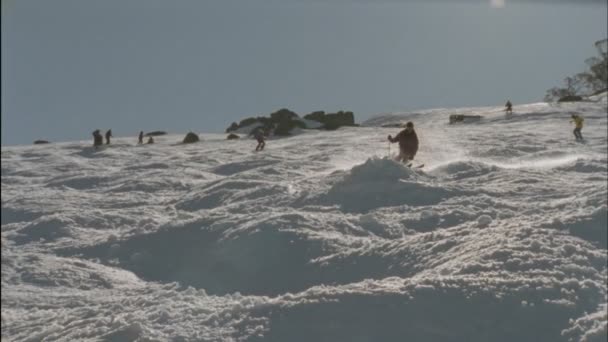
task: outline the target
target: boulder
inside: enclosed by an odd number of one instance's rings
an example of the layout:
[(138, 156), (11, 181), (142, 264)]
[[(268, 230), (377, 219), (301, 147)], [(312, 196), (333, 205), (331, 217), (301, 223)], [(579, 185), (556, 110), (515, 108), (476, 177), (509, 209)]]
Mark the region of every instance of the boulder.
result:
[(227, 136), (227, 140), (233, 140), (238, 139), (241, 137), (233, 133), (231, 133)]
[(354, 117), (353, 112), (347, 111), (340, 111), (336, 113), (330, 113), (326, 114), (322, 111), (318, 111), (304, 116), (304, 119), (317, 121), (323, 123), (323, 128), (329, 130), (334, 130), (340, 127), (345, 126), (355, 126)]
[(183, 140), (183, 143), (194, 143), (200, 141), (199, 136), (196, 134), (192, 132), (189, 132), (185, 137)]
[(270, 114), (270, 118), (273, 122), (277, 123), (285, 121), (290, 121), (295, 118), (299, 117), (296, 113), (284, 108)]
[(567, 95), (562, 97), (557, 101), (560, 102), (576, 102), (581, 101), (584, 99), (580, 96), (576, 95)]
[(342, 126), (357, 126), (354, 122), (354, 113), (341, 111), (340, 112), (327, 114), (323, 111), (317, 111), (306, 115), (302, 120), (296, 113), (284, 108), (270, 114), (270, 117), (251, 117), (241, 120), (238, 124), (234, 122), (226, 129), (226, 133), (237, 131), (244, 127), (256, 125), (267, 131), (273, 131), (275, 135), (284, 136), (289, 135), (292, 130), (297, 127), (305, 129), (308, 128), (305, 121), (319, 123), (319, 125), (314, 124), (308, 125), (315, 128), (321, 127), (324, 129), (336, 129)]
[(452, 124), (460, 122), (472, 122), (481, 120), (482, 117), (478, 115), (463, 115), (454, 114), (449, 116), (449, 123)]
[(302, 128), (306, 128), (306, 127), (305, 123), (300, 121), (294, 120), (290, 121), (283, 121), (279, 122), (277, 126), (274, 130), (274, 135), (281, 136), (288, 136), (293, 129), (297, 127)]
[(332, 130), (336, 129), (343, 126), (354, 126), (354, 114), (351, 112), (346, 112), (341, 111), (331, 114), (327, 114), (325, 117), (325, 129)]
[(257, 122), (258, 120), (257, 118), (251, 117), (249, 118), (247, 118), (240, 121), (238, 126), (239, 128), (242, 127), (249, 126)]
[(317, 111), (313, 112), (304, 116), (304, 119), (317, 121), (319, 122), (323, 122), (325, 116), (325, 112), (323, 111)]
[(145, 136), (158, 136), (165, 135), (168, 133), (164, 131), (151, 131), (153, 132), (146, 133)]
[(228, 133), (236, 130), (240, 127), (239, 126), (236, 122), (234, 122), (226, 129), (226, 133)]

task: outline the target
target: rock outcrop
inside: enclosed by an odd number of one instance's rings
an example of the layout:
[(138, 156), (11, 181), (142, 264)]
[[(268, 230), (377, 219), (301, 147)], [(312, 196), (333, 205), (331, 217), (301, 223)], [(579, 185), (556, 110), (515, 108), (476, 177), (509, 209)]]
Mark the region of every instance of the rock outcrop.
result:
[(199, 136), (196, 134), (192, 132), (189, 132), (185, 137), (183, 140), (183, 143), (194, 143), (200, 141)]
[(314, 121), (321, 124), (315, 124), (314, 127), (308, 127), (305, 121), (300, 118), (298, 114), (285, 108), (284, 108), (270, 114), (269, 117), (251, 117), (241, 120), (238, 124), (234, 122), (226, 129), (226, 133), (238, 131), (242, 129), (246, 130), (250, 128), (245, 134), (247, 134), (256, 129), (260, 128), (267, 132), (271, 132), (275, 135), (280, 136), (286, 136), (292, 134), (292, 131), (297, 128), (304, 129), (319, 129), (334, 130), (343, 126), (356, 126), (353, 112), (347, 111), (342, 111), (327, 114), (323, 111), (316, 111), (303, 117), (307, 122)]
[(165, 135), (168, 133), (164, 131), (151, 131), (153, 132), (149, 132), (145, 134), (143, 135), (145, 136), (158, 136)]
[(576, 102), (581, 101), (584, 99), (580, 96), (576, 95), (567, 95), (562, 97), (557, 101), (560, 102)]

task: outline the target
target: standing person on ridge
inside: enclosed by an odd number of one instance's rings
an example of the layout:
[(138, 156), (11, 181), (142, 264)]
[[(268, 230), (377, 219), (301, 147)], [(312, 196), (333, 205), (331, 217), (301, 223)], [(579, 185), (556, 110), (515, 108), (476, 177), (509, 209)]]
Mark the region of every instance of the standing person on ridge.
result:
[(389, 142), (392, 143), (399, 142), (400, 152), (399, 156), (397, 158), (398, 161), (405, 162), (413, 160), (417, 152), (419, 146), (419, 142), (412, 122), (407, 122), (405, 129), (398, 133), (394, 138), (390, 134), (388, 137)]
[(143, 144), (143, 131), (140, 131), (138, 139), (138, 144)]
[(103, 138), (101, 134), (100, 133), (99, 128), (92, 133), (92, 134), (94, 138), (94, 147), (97, 148), (103, 144)]
[(110, 137), (112, 137), (112, 134), (111, 129), (107, 131), (105, 135), (106, 143), (106, 144), (110, 144)]
[(581, 129), (583, 128), (583, 124), (584, 120), (583, 118), (576, 114), (572, 114), (571, 116), (572, 120), (569, 122), (574, 122), (575, 124), (575, 128), (573, 131), (576, 141), (583, 140), (583, 137), (581, 133)]
[(506, 109), (505, 110), (506, 114), (512, 114), (512, 104), (509, 99), (505, 105)]

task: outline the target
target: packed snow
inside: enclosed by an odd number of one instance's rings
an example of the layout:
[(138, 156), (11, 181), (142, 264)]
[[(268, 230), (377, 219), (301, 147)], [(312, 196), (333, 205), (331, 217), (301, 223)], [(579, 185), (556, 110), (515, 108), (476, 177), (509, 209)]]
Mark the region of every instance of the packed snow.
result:
[[(269, 139), (264, 151), (254, 153), (255, 139), (226, 140), (224, 134), (202, 134), (200, 143), (180, 144), (183, 134), (158, 137), (153, 145), (136, 145), (137, 137), (116, 137), (111, 145), (95, 150), (88, 141), (29, 146), (2, 146), (2, 341), (584, 341), (607, 340), (607, 107), (605, 94), (579, 103), (518, 105), (510, 117), (499, 107), (442, 109), (379, 115), (360, 126), (330, 131), (305, 130), (290, 138)], [(426, 164), (422, 169), (408, 168), (387, 157), (397, 153), (397, 145), (388, 146), (387, 137), (400, 129), (380, 127), (414, 121), (421, 147), (413, 165)], [(584, 142), (574, 142), (570, 113), (579, 113), (585, 118)], [(450, 114), (481, 115), (480, 121), (448, 125)]]

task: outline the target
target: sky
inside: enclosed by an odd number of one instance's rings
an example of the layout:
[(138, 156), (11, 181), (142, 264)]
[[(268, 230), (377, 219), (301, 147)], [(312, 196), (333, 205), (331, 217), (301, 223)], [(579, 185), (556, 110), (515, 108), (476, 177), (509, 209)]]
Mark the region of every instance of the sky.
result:
[(92, 139), (91, 131), (112, 129), (114, 136), (136, 136), (141, 131), (163, 130), (172, 133), (193, 131), (203, 133), (223, 132), (231, 123), (252, 116), (263, 116), (285, 107), (302, 115), (319, 110), (353, 110), (357, 123), (381, 113), (433, 108), (502, 105), (509, 99), (515, 104), (541, 101), (547, 89), (561, 84), (563, 78), (585, 70), (584, 60), (596, 54), (593, 42), (607, 37), (607, 1), (496, 0), (474, 1), (262, 0), (167, 0), (2, 0), (1, 145), (31, 144), (34, 140), (67, 141)]

